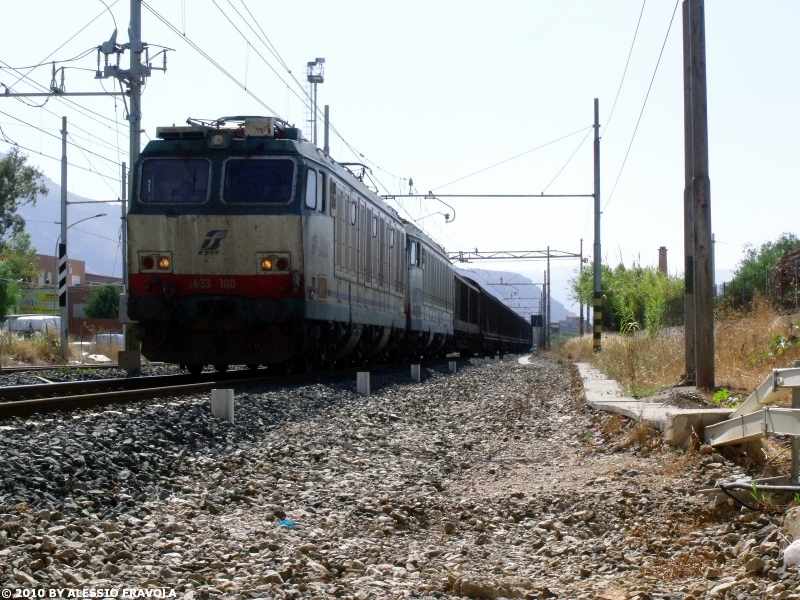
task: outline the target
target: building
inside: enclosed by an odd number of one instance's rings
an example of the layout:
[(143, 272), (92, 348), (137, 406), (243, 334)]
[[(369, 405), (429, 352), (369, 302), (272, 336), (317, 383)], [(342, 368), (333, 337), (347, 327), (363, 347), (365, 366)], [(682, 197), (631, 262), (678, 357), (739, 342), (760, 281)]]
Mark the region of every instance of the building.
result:
[[(18, 306), (18, 312), (22, 314), (55, 314), (59, 311), (57, 307), (58, 279), (57, 257), (50, 255), (36, 254), (39, 264), (37, 282), (25, 285)], [(67, 292), (68, 315), (69, 319), (86, 317), (82, 307), (86, 300), (97, 287), (109, 284), (119, 286), (121, 291), (123, 282), (122, 278), (86, 273), (85, 261), (68, 258)]]
[(562, 336), (568, 336), (579, 335), (580, 331), (580, 317), (575, 315), (566, 316), (564, 320), (560, 321), (560, 331)]
[[(39, 268), (38, 285), (58, 285), (58, 260), (56, 256), (38, 254), (37, 252), (36, 256), (39, 262)], [(69, 258), (67, 264), (68, 270), (67, 283), (67, 287), (80, 285), (84, 283), (86, 278), (85, 265), (85, 261)]]

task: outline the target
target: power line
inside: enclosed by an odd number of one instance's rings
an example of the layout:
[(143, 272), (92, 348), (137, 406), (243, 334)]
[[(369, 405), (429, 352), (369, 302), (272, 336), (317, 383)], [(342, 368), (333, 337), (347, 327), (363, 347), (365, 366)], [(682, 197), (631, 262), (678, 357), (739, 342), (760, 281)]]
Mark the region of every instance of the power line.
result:
[[(99, 174), (99, 170), (94, 166), (90, 159), (82, 148), (76, 144), (72, 144), (78, 148), (81, 153), (92, 168), (94, 172)], [(111, 190), (112, 194), (118, 193), (103, 179), (103, 181), (110, 190)], [(72, 136), (68, 134), (69, 138)]]
[(629, 145), (623, 161), (611, 192), (603, 208), (604, 212), (613, 195), (619, 181), (628, 157), (646, 106), (649, 96), (663, 53), (674, 19), (675, 14), (680, 0), (676, 0), (676, 2), (665, 38), (649, 85), (648, 90)]
[(146, 2), (142, 1), (142, 5), (172, 31), (187, 43), (227, 77), (273, 115), (278, 117), (278, 113), (270, 107), (248, 89), (229, 72), (212, 58), (195, 43), (191, 39), (184, 35), (173, 25), (150, 6)]
[(592, 128), (590, 128), (575, 150), (570, 156), (562, 167), (554, 177), (547, 185), (542, 191), (541, 194), (543, 195), (552, 184), (564, 170), (568, 165), (586, 140), (591, 132)]
[[(60, 163), (62, 159), (27, 147), (12, 141), (0, 140), (2, 142), (10, 145), (11, 146), (17, 147), (31, 153), (35, 154), (54, 160)], [(95, 171), (93, 171), (82, 166), (69, 162), (66, 163), (71, 167), (99, 175), (99, 176), (112, 181), (120, 182), (120, 179), (105, 175)]]
[[(86, 112), (81, 112), (82, 116), (93, 118), (85, 113), (90, 113), (95, 116), (108, 121), (114, 122), (113, 120), (97, 112), (82, 106), (64, 97), (57, 95), (50, 96), (69, 105), (74, 109)], [(49, 92), (49, 88), (36, 82), (23, 73), (21, 77), (17, 82), (19, 82), (22, 78), (28, 80), (33, 87)], [(113, 130), (110, 126), (93, 120), (93, 122), (109, 129)], [(0, 60), (0, 64), (6, 65), (17, 73), (21, 72), (12, 68), (2, 60)], [(47, 111), (60, 119), (60, 117), (48, 109), (46, 109)], [(13, 85), (11, 86), (6, 86), (13, 90)]]
[[(42, 60), (44, 62), (73, 39), (81, 33), (92, 24), (99, 18), (100, 18), (105, 11), (104, 10), (96, 16), (84, 26)], [(119, 0), (115, 0), (111, 5), (112, 8)], [(12, 86), (19, 82), (22, 79), (18, 79)], [(110, 11), (110, 7), (106, 7)], [(27, 77), (27, 75), (23, 75), (23, 77)]]
[[(4, 112), (0, 110), (0, 114), (2, 114), (18, 121), (49, 136), (53, 137), (60, 140), (60, 136), (57, 136), (39, 127), (26, 122), (19, 118)], [(115, 165), (120, 164), (113, 160), (91, 151), (84, 149), (80, 146), (73, 142), (66, 142), (73, 146), (109, 162)]]
[(613, 116), (614, 112), (625, 78), (638, 32), (646, 2), (648, 0), (643, 0), (642, 6), (632, 42), (618, 90), (607, 121), (603, 128), (603, 132), (604, 134)]
[[(102, 138), (98, 138), (93, 136), (89, 137), (82, 136), (70, 133), (70, 136), (79, 139), (83, 140), (103, 146), (110, 150), (117, 150), (117, 147), (109, 143), (105, 142)], [(5, 122), (0, 122), (0, 125), (5, 125), (13, 127), (26, 127), (26, 125), (20, 125), (15, 123)], [(51, 128), (41, 127), (42, 131), (60, 131), (60, 128)], [(74, 125), (70, 124), (71, 128)]]
[(434, 191), (481, 173), (498, 166), (552, 144), (592, 128), (594, 126), (589, 126), (578, 130), (546, 143), (489, 166), (459, 178), (446, 184), (435, 187), (430, 190)]
[[(253, 94), (250, 90), (210, 56), (166, 19), (145, 2), (141, 4), (146, 8), (172, 31), (180, 37), (224, 74), (239, 87), (275, 116), (279, 116), (279, 113), (268, 106), (260, 99)], [(336, 128), (333, 124), (329, 123), (330, 130), (335, 134), (356, 157), (361, 158), (373, 165), (377, 169), (397, 179), (403, 179), (394, 175), (367, 158), (349, 143)], [(307, 93), (280, 56), (265, 34), (266, 43), (256, 34), (257, 38), (272, 52), (308, 98)], [(260, 52), (256, 51), (262, 60), (298, 99), (303, 100), (275, 70)], [(253, 48), (252, 44), (248, 39), (219, 6), (215, 1), (215, 5), (247, 43)], [(263, 34), (263, 30), (254, 18), (253, 19)], [(240, 13), (236, 11), (240, 18), (244, 19)], [(252, 18), (252, 13), (245, 7)], [(255, 33), (246, 21), (247, 26)], [(385, 185), (381, 183), (382, 188), (386, 189)], [(321, 114), (318, 108), (317, 115)]]
[[(32, 70), (42, 66), (50, 66), (54, 64), (60, 64), (79, 60), (85, 57), (96, 49), (93, 47), (84, 51), (80, 54), (73, 58), (55, 61), (40, 62), (40, 63), (34, 65), (15, 67), (8, 66), (6, 67), (0, 67), (0, 70), (9, 70), (20, 71), (24, 69), (28, 69)], [(93, 72), (95, 69), (83, 69)]]

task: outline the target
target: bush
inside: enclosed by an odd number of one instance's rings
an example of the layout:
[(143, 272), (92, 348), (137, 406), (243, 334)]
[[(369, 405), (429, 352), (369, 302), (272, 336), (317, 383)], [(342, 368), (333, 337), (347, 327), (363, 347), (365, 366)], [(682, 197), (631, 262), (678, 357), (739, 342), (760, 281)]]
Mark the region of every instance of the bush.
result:
[[(682, 323), (682, 305), (680, 305), (680, 315), (668, 315), (668, 306), (683, 295), (683, 278), (666, 275), (654, 268), (634, 264), (628, 268), (623, 263), (612, 269), (605, 265), (601, 265), (601, 281), (604, 329), (630, 333), (637, 330), (646, 330), (649, 336), (653, 337), (659, 328), (666, 325), (674, 325)], [(593, 297), (593, 278), (591, 269), (585, 269), (572, 281), (571, 298), (591, 306)]]
[(88, 318), (96, 318), (117, 319), (119, 312), (119, 289), (112, 285), (104, 285), (91, 293), (84, 305), (84, 312)]

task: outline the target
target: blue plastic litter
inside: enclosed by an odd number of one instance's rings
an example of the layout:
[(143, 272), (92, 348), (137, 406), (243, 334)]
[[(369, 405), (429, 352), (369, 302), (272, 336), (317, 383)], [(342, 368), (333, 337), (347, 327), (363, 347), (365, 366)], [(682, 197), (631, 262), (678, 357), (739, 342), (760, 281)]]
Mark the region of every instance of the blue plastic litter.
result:
[(295, 523), (291, 521), (287, 520), (281, 520), (279, 523), (278, 527), (282, 527), (284, 526), (294, 530), (295, 527)]

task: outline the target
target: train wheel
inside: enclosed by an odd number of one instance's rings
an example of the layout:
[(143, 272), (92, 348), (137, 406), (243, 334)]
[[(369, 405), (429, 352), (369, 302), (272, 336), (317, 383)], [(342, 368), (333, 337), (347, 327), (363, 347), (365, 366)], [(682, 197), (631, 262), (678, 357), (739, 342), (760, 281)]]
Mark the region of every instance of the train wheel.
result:
[(224, 372), (228, 371), (229, 365), (225, 364), (219, 364), (221, 365), (214, 364), (216, 365), (213, 365), (215, 370), (218, 372), (224, 373)]
[(186, 367), (190, 374), (194, 375), (198, 375), (201, 374), (203, 369), (204, 365), (198, 364), (188, 364)]

